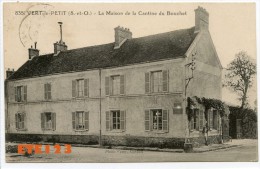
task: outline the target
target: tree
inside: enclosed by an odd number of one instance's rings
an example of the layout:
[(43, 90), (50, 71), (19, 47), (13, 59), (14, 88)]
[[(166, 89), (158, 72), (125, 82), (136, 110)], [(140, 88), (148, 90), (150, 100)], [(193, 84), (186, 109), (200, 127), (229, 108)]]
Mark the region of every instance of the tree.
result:
[(247, 103), (247, 94), (249, 89), (252, 85), (252, 82), (256, 73), (256, 66), (255, 61), (251, 59), (249, 55), (244, 51), (241, 51), (235, 55), (235, 59), (229, 64), (227, 68), (227, 72), (225, 76), (225, 84), (223, 84), (239, 95), (239, 100), (241, 100), (241, 108), (243, 109)]

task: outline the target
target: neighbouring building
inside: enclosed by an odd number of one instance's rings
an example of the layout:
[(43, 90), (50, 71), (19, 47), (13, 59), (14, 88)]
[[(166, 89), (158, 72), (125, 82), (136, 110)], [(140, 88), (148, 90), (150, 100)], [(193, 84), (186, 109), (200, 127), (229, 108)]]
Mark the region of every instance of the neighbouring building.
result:
[(7, 123), (7, 140), (16, 141), (47, 141), (73, 143), (96, 144), (102, 141), (103, 145), (157, 146), (163, 145), (167, 147), (182, 147), (186, 137), (192, 138), (193, 142), (203, 143), (202, 129), (207, 120), (211, 129), (208, 134), (212, 141), (221, 134), (220, 128), (221, 122), (218, 112), (210, 108), (208, 119), (205, 119), (204, 108), (194, 110), (195, 115), (189, 124), (186, 112), (187, 98), (195, 96), (200, 97), (212, 98), (221, 100), (221, 79), (222, 67), (209, 32), (209, 13), (200, 6), (195, 11), (195, 27), (184, 29), (137, 38), (133, 38), (129, 28), (115, 27), (115, 42), (99, 45), (69, 50), (62, 38), (54, 44), (54, 53), (39, 56), (39, 51), (36, 46), (29, 48), (29, 54), (28, 61), (6, 79)]

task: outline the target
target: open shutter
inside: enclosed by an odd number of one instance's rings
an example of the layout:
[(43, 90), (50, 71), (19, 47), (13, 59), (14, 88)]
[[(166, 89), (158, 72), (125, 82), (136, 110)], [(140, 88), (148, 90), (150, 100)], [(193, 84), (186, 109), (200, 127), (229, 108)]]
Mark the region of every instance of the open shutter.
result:
[(150, 73), (148, 72), (146, 73), (145, 74), (145, 93), (150, 93)]
[[(151, 132), (154, 128), (153, 117), (153, 113), (154, 112), (150, 111), (150, 130)], [(156, 123), (156, 125), (157, 125), (157, 124)]]
[(109, 77), (105, 77), (105, 95), (107, 95), (108, 96), (110, 92), (110, 89), (109, 84), (110, 78)]
[(150, 111), (149, 110), (145, 110), (145, 131), (150, 131)]
[(76, 80), (72, 80), (72, 97), (75, 98), (76, 96)]
[(85, 112), (85, 130), (89, 130), (89, 112)]
[(110, 125), (110, 111), (106, 111), (106, 128), (107, 132), (109, 130), (111, 130)]
[(41, 113), (41, 128), (44, 129), (45, 129), (45, 114), (43, 113)]
[(204, 125), (204, 113), (202, 109), (200, 109), (199, 112), (199, 130), (202, 130)]
[(53, 113), (51, 114), (52, 118), (51, 116), (52, 122), (52, 129), (55, 130), (56, 130), (56, 113)]
[(120, 77), (120, 93), (121, 95), (125, 94), (125, 77), (126, 76), (122, 75)]
[(221, 122), (219, 112), (217, 112), (217, 129), (219, 132), (220, 128), (220, 120)]
[(168, 110), (163, 110), (162, 113), (162, 127), (163, 131), (168, 132), (168, 118), (169, 120), (168, 116), (169, 116)]
[(26, 129), (27, 129), (27, 118), (26, 113), (23, 113), (23, 128)]
[(163, 92), (168, 92), (168, 78), (169, 80), (168, 76), (169, 78), (168, 74), (168, 70), (164, 70), (163, 72), (162, 70), (162, 78)]
[(199, 119), (199, 109), (195, 109), (195, 113), (196, 123), (196, 130), (199, 130), (199, 122), (200, 124)]
[(209, 129), (212, 129), (213, 127), (213, 111), (211, 109), (209, 112)]
[(49, 98), (47, 99), (52, 99), (51, 90), (51, 84), (49, 82), (48, 87), (48, 93), (49, 97), (48, 95)]
[(72, 126), (75, 131), (76, 127), (76, 125), (75, 114), (77, 113), (73, 112), (72, 113)]
[(120, 126), (122, 131), (125, 131), (126, 127), (126, 122), (125, 124), (126, 119), (125, 115), (126, 115), (125, 111), (120, 111)]
[(27, 86), (23, 86), (23, 101), (27, 101)]
[(44, 84), (44, 99), (47, 100), (47, 84)]
[(84, 79), (84, 96), (87, 97), (89, 96), (89, 79)]
[(194, 118), (196, 117), (192, 117), (190, 121), (190, 130), (193, 130), (194, 128)]
[(15, 126), (17, 130), (18, 128), (18, 113), (16, 113), (15, 116)]
[(25, 113), (21, 113), (21, 129), (24, 129), (24, 123), (25, 117)]
[(17, 98), (17, 87), (14, 87), (15, 93), (15, 101), (16, 103), (18, 99)]

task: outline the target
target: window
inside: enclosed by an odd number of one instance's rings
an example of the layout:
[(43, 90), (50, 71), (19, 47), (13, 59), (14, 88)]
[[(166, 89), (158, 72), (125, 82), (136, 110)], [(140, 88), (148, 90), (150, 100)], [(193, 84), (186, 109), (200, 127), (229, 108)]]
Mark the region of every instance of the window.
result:
[(168, 114), (168, 110), (156, 109), (152, 109), (150, 110), (145, 110), (145, 130), (148, 131), (159, 131), (168, 132)]
[(162, 71), (156, 71), (158, 72), (153, 72), (151, 73), (152, 83), (152, 92), (156, 93), (158, 92), (162, 92)]
[(112, 85), (111, 83), (112, 87), (112, 95), (119, 95), (120, 93), (120, 76), (111, 76), (111, 81)]
[(218, 125), (219, 121), (219, 114), (217, 110), (209, 110), (208, 119), (208, 124), (210, 129), (213, 129), (218, 130), (219, 124)]
[(205, 121), (204, 114), (203, 110), (201, 109), (192, 109), (193, 115), (192, 119), (191, 117), (190, 126), (190, 130), (202, 130), (204, 126)]
[(44, 99), (47, 100), (51, 100), (51, 84), (50, 83), (46, 83), (45, 85), (44, 83)]
[(168, 92), (168, 88), (169, 88), (168, 84), (169, 84), (168, 80), (169, 80), (168, 70), (161, 70), (157, 71), (149, 72), (145, 73), (145, 93), (151, 93), (149, 92), (155, 93), (164, 92)]
[(119, 130), (124, 131), (125, 129), (125, 111), (115, 110), (111, 111), (107, 111), (106, 114), (106, 130)]
[(89, 112), (79, 111), (75, 112), (73, 112), (72, 115), (72, 125), (74, 130), (88, 130), (89, 128)]
[(54, 113), (48, 112), (44, 112), (46, 113), (41, 113), (41, 128), (44, 130), (56, 130), (56, 114)]
[(89, 95), (89, 80), (87, 79), (76, 79), (78, 80), (73, 80), (72, 83), (72, 97), (88, 97)]
[(16, 129), (19, 130), (25, 129), (25, 122), (26, 114), (24, 113), (16, 113), (15, 115)]
[(18, 102), (22, 102), (27, 101), (27, 86), (18, 86), (16, 87), (15, 88), (15, 101)]
[(111, 76), (105, 77), (105, 93), (107, 96), (110, 95), (121, 95), (125, 94), (125, 76), (123, 75), (113, 75), (115, 76)]

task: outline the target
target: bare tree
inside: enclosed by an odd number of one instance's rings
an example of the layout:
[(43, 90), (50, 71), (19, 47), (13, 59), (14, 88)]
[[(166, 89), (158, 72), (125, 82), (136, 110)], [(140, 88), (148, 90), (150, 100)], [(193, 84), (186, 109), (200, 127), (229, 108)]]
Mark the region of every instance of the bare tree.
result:
[(251, 59), (249, 55), (244, 51), (241, 51), (235, 55), (235, 59), (228, 65), (226, 74), (225, 75), (225, 80), (224, 85), (226, 86), (230, 89), (235, 92), (239, 95), (239, 100), (241, 100), (241, 108), (244, 108), (247, 103), (247, 97), (248, 89), (252, 86), (252, 82), (256, 73), (256, 66), (255, 61)]

